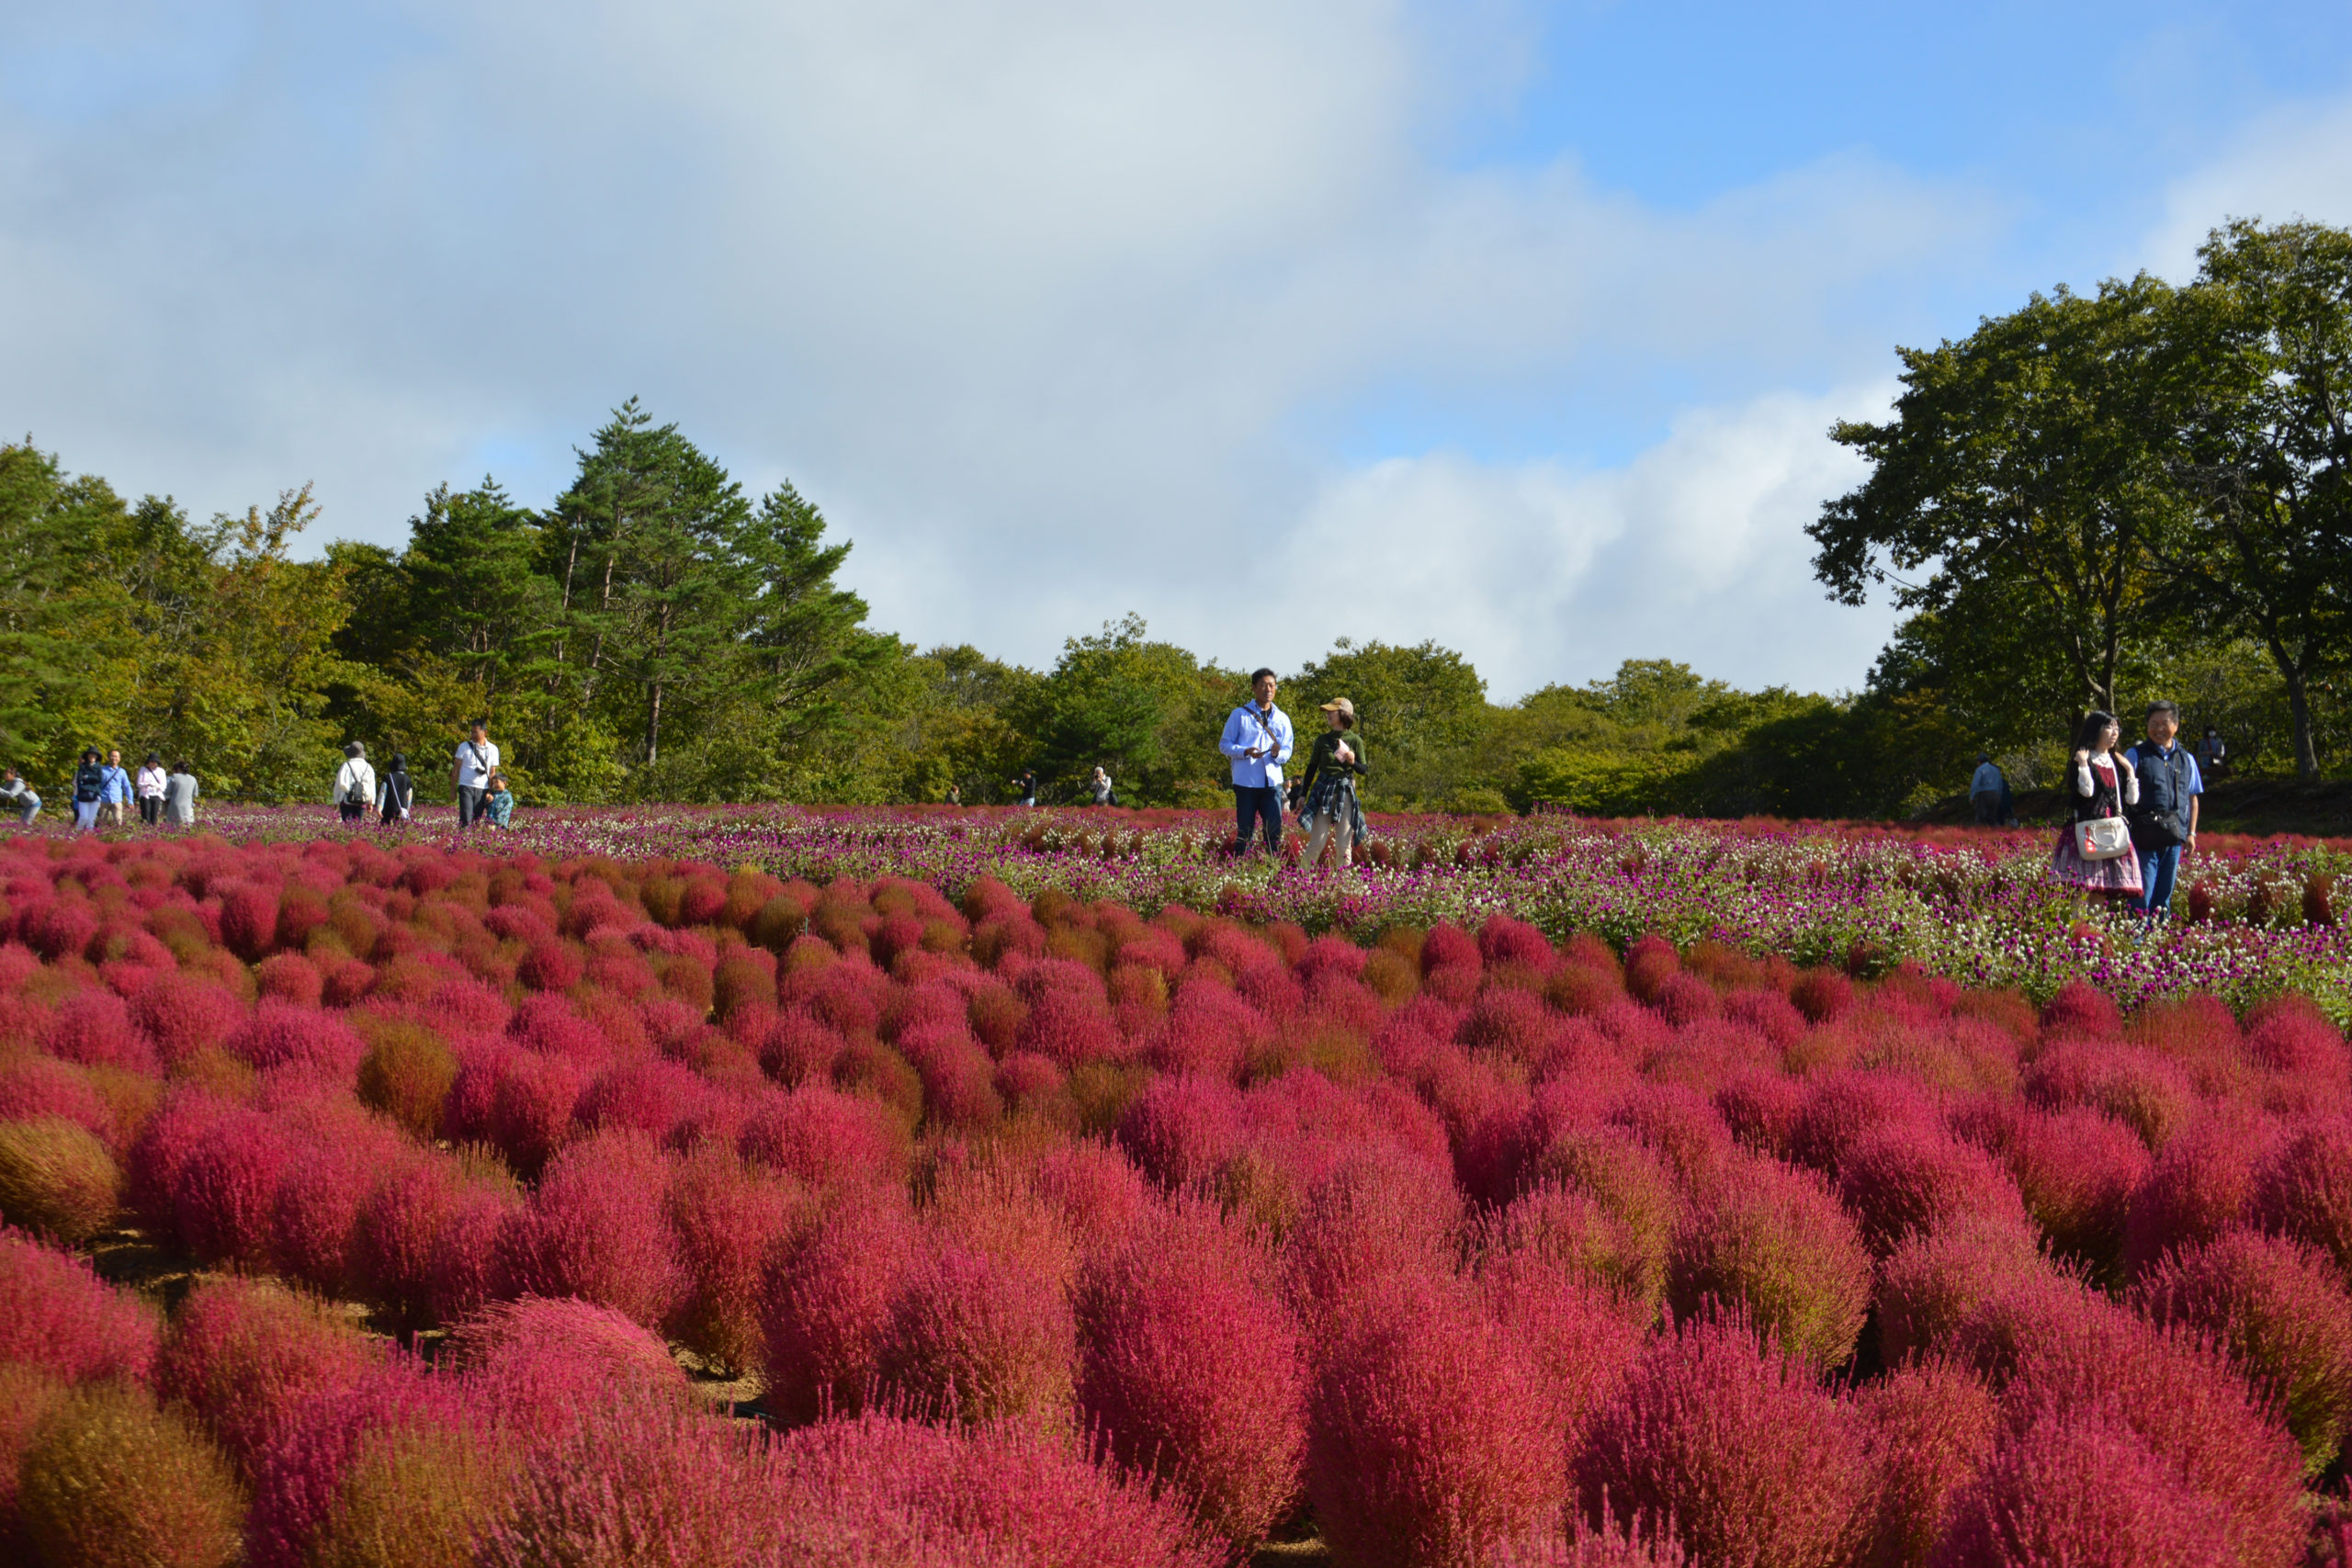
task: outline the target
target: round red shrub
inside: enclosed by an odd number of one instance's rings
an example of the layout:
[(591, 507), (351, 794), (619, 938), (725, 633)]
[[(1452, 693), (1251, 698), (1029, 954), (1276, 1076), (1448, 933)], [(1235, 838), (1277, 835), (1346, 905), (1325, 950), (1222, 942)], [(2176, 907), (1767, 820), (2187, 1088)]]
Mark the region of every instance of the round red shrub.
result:
[(243, 1006), (224, 987), (185, 975), (164, 975), (150, 982), (133, 998), (129, 1012), (133, 1022), (151, 1043), (164, 1066), (175, 1066), (199, 1050), (222, 1044), (244, 1016)]
[(905, 1179), (910, 1152), (904, 1127), (881, 1102), (816, 1085), (808, 1085), (766, 1100), (744, 1124), (739, 1146), (742, 1156), (818, 1189), (836, 1190), (861, 1185), (886, 1185)]
[(2018, 1186), (2030, 1215), (2041, 1227), (2056, 1254), (2076, 1264), (2102, 1286), (2119, 1283), (2122, 1278), (2124, 1237), (2133, 1192), (2145, 1178), (2152, 1160), (2143, 1143), (2131, 1129), (2086, 1106), (2051, 1113), (2020, 1108), (2013, 1122), (1986, 1145), (2004, 1160)]
[(2049, 1414), (2001, 1446), (1978, 1480), (1955, 1495), (1949, 1525), (1932, 1560), (1936, 1568), (2066, 1563), (2086, 1568), (2204, 1568), (2248, 1561), (2237, 1555), (2224, 1509), (2180, 1485), (2177, 1472), (2125, 1425), (2101, 1410)]
[(2172, 1141), (2155, 1158), (2132, 1194), (2124, 1235), (2124, 1262), (2133, 1276), (2154, 1265), (2165, 1253), (2208, 1241), (2245, 1221), (2255, 1201), (2258, 1177), (2267, 1156), (2278, 1141), (2280, 1132), (2274, 1122), (2233, 1111), (2217, 1110)]
[(175, 1312), (154, 1367), (154, 1386), (159, 1398), (186, 1404), (241, 1471), (250, 1474), (263, 1449), (277, 1436), (300, 1403), (315, 1393), (334, 1393), (354, 1387), (378, 1362), (377, 1349), (348, 1320), (315, 1301), (299, 1296), (272, 1280), (217, 1280), (199, 1284)]
[(1395, 1279), (1370, 1292), (1318, 1373), (1308, 1398), (1306, 1485), (1327, 1540), (1351, 1562), (1407, 1568), (1482, 1562), (1554, 1524), (1566, 1493), (1564, 1457), (1543, 1382), (1523, 1348), (1462, 1289), (1432, 1279)]
[(658, 1142), (667, 1140), (677, 1127), (700, 1114), (712, 1095), (711, 1086), (688, 1067), (669, 1060), (651, 1058), (614, 1066), (594, 1079), (581, 1094), (574, 1112), (581, 1124), (591, 1129), (617, 1128), (637, 1131)]
[(637, 1323), (657, 1325), (673, 1307), (682, 1285), (673, 1237), (662, 1207), (668, 1172), (659, 1151), (640, 1134), (607, 1131), (567, 1147), (552, 1159), (525, 1211), (511, 1222), (500, 1240), (499, 1258), (508, 1293), (571, 1297), (615, 1308)]
[(265, 1272), (271, 1264), (272, 1221), (278, 1186), (296, 1152), (296, 1145), (277, 1122), (257, 1111), (236, 1109), (216, 1120), (181, 1166), (171, 1195), (178, 1235), (194, 1256), (203, 1261)]
[(1283, 1293), (1315, 1343), (1320, 1343), (1379, 1283), (1396, 1278), (1434, 1279), (1447, 1273), (1447, 1257), (1462, 1207), (1453, 1186), (1424, 1164), (1389, 1150), (1372, 1148), (1355, 1152), (1309, 1190), (1296, 1223), (1283, 1240), (1280, 1258)]
[(278, 916), (278, 897), (274, 889), (240, 882), (222, 888), (220, 916), (220, 939), (225, 946), (248, 964), (256, 963), (268, 955), (276, 940)]
[(1836, 1179), (1845, 1152), (1867, 1133), (1887, 1126), (1936, 1126), (1939, 1122), (1934, 1102), (1915, 1078), (1883, 1072), (1852, 1071), (1838, 1073), (1820, 1081), (1788, 1127), (1787, 1157)]
[(1943, 1532), (1956, 1495), (1980, 1474), (1994, 1452), (1999, 1431), (1999, 1408), (1990, 1391), (1968, 1371), (1946, 1361), (1933, 1360), (1896, 1367), (1883, 1379), (1860, 1390), (1857, 1410), (1865, 1425), (1877, 1479), (1871, 1543), (1862, 1559), (1873, 1568), (1893, 1568), (1927, 1562)]
[(2047, 1044), (2020, 1077), (2020, 1090), (2028, 1100), (2048, 1107), (2090, 1106), (2132, 1127), (2152, 1149), (2160, 1150), (2188, 1125), (2197, 1111), (2196, 1090), (2185, 1071), (2150, 1051), (2120, 1043), (2086, 1040), (2062, 1040)]
[(1250, 1547), (1286, 1517), (1301, 1493), (1305, 1440), (1306, 1360), (1296, 1324), (1263, 1283), (1263, 1263), (1208, 1213), (1193, 1209), (1145, 1228), (1087, 1269), (1076, 1308), (1082, 1348), (1077, 1387), (1082, 1411), (1106, 1435), (1120, 1463), (1155, 1469), (1188, 1497), (1203, 1524), (1238, 1544)]
[(62, 1000), (43, 1035), (43, 1046), (59, 1059), (85, 1066), (105, 1066), (149, 1075), (159, 1070), (155, 1050), (133, 1025), (131, 1011), (121, 999), (106, 990), (81, 990)]
[(2265, 1229), (2306, 1242), (2328, 1253), (2341, 1274), (2352, 1280), (2352, 1124), (2330, 1120), (2305, 1126), (2282, 1142), (2258, 1164), (2250, 1215)]
[(773, 1419), (797, 1426), (865, 1407), (899, 1288), (923, 1250), (923, 1240), (901, 1200), (854, 1190), (833, 1211), (775, 1256), (763, 1274), (760, 1312), (766, 1405)]
[(1965, 1218), (1903, 1242), (1881, 1265), (1876, 1299), (1882, 1360), (1890, 1367), (1951, 1350), (1954, 1337), (1984, 1302), (2052, 1276), (2028, 1227)]
[(904, 1276), (878, 1348), (876, 1370), (883, 1387), (919, 1408), (972, 1423), (1019, 1422), (1059, 1431), (1071, 1424), (1076, 1338), (1070, 1306), (1057, 1280), (950, 1241), (928, 1250)]
[(1737, 1316), (1707, 1314), (1683, 1325), (1646, 1352), (1622, 1395), (1600, 1415), (1576, 1471), (1584, 1512), (1597, 1521), (1606, 1510), (1629, 1517), (1668, 1521), (1683, 1545), (1699, 1562), (1737, 1568), (1839, 1568), (1850, 1559), (1867, 1528), (1873, 1480), (1867, 1429), (1854, 1413), (1816, 1385), (1811, 1369), (1762, 1344)]
[(756, 1367), (760, 1352), (759, 1304), (762, 1271), (771, 1250), (786, 1237), (808, 1207), (796, 1186), (749, 1168), (731, 1148), (707, 1142), (694, 1148), (675, 1168), (664, 1201), (686, 1283), (667, 1326), (672, 1335), (717, 1367), (737, 1371)]
[(1796, 1360), (1819, 1371), (1834, 1368), (1850, 1355), (1869, 1306), (1872, 1286), (1871, 1259), (1858, 1228), (1817, 1175), (1750, 1156), (1730, 1169), (1711, 1200), (1693, 1208), (1677, 1232), (1668, 1264), (1668, 1298), (1678, 1318), (1691, 1319), (1716, 1308), (1736, 1309)]
[(541, 992), (562, 992), (577, 983), (584, 971), (585, 962), (578, 948), (559, 940), (543, 939), (530, 943), (517, 965), (515, 975), (530, 989)]
[(79, 1246), (114, 1223), (123, 1183), (121, 1172), (104, 1144), (81, 1124), (60, 1116), (26, 1121), (0, 1121), (0, 1215), (30, 1231), (69, 1246)]
[(1790, 985), (1789, 1000), (1809, 1022), (1819, 1024), (1837, 1019), (1851, 1008), (1855, 997), (1852, 983), (1847, 976), (1833, 970), (1816, 968), (1804, 971)]
[(616, 1406), (636, 1409), (684, 1403), (689, 1382), (661, 1337), (621, 1311), (583, 1299), (529, 1297), (488, 1305), (451, 1330), (448, 1346), (453, 1365), (480, 1382), (492, 1403), (537, 1446), (582, 1421), (592, 1409)]
[(1849, 1147), (1839, 1162), (1838, 1199), (1859, 1222), (1864, 1240), (1877, 1256), (1886, 1256), (1910, 1235), (1932, 1230), (1955, 1218), (1966, 1217), (1997, 1224), (2028, 1223), (2018, 1188), (1999, 1163), (1982, 1150), (1930, 1128), (1900, 1123), (1869, 1132)]
[(2293, 1241), (2238, 1229), (2166, 1258), (2142, 1280), (2134, 1295), (2139, 1309), (2155, 1324), (2182, 1325), (2221, 1346), (2280, 1412), (2303, 1453), (2305, 1472), (2315, 1476), (2332, 1462), (2352, 1412), (2352, 1300), (2325, 1255)]
[(1221, 1079), (1188, 1075), (1158, 1078), (1130, 1103), (1118, 1122), (1117, 1140), (1140, 1170), (1170, 1190), (1183, 1190), (1206, 1180), (1240, 1147), (1241, 1100), (1230, 1083)]
[(2113, 1039), (2121, 1035), (2121, 1018), (2114, 1003), (2104, 992), (2081, 981), (2071, 981), (2064, 985), (2041, 1010), (2041, 1027), (2043, 1035), (2075, 1035), (2093, 1039)]
[(1713, 1100), (1737, 1143), (1754, 1152), (1779, 1157), (1787, 1155), (1791, 1134), (1811, 1099), (1813, 1090), (1803, 1081), (1772, 1070), (1758, 1069), (1739, 1074), (1713, 1092)]
[(282, 1067), (307, 1067), (325, 1079), (350, 1083), (368, 1051), (368, 1042), (337, 1015), (266, 998), (228, 1038), (227, 1050), (263, 1071)]
[(84, 1259), (46, 1246), (12, 1228), (0, 1228), (0, 1363), (22, 1363), (45, 1368), (69, 1382), (116, 1378), (143, 1384), (149, 1377), (158, 1346), (159, 1324), (141, 1301), (101, 1281)]
[(74, 1123), (107, 1144), (115, 1144), (119, 1135), (117, 1117), (85, 1069), (45, 1056), (28, 1056), (0, 1065), (0, 1120), (17, 1121), (60, 1118)]

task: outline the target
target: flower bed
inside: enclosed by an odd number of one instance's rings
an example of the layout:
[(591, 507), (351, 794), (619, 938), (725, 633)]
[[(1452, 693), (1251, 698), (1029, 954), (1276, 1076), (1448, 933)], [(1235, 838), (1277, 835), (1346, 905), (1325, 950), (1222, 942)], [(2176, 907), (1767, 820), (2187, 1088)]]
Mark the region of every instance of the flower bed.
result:
[[(248, 839), (19, 840), (1, 849), (0, 1270), (0, 1549), (57, 1561), (590, 1563), (627, 1540), (634, 1561), (1214, 1564), (1312, 1527), (1352, 1561), (1417, 1565), (1525, 1562), (2288, 1561), (2300, 1551), (2352, 1408), (2352, 1049), (2310, 998), (2284, 989), (2242, 1010), (2213, 995), (2052, 982), (2042, 1001), (1853, 951), (1886, 923), (1816, 944), (1827, 964), (1659, 929), (1821, 931), (1866, 895), (1949, 914), (1977, 896), (2037, 907), (2020, 847), (1920, 849), (1867, 833), (1429, 825), (1388, 838), (1408, 864), (1325, 876), (1211, 857), (1204, 821), (1055, 818), (746, 813), (582, 814), (464, 848), (321, 833), (298, 813), (225, 822)], [(198, 1272), (167, 1319), (74, 1258), (124, 1222)], [(2295, 936), (2228, 915), (2166, 940), (2167, 952)], [(1574, 891), (1591, 884), (1650, 890), (1637, 924)], [(1485, 901), (1548, 886), (1547, 930)], [(1710, 912), (1689, 886), (1772, 889)], [(2330, 850), (2269, 850), (2248, 858), (2325, 869)], [(1108, 886), (1153, 888), (1146, 906), (1072, 896)], [(1476, 923), (1400, 919), (1447, 898)], [(1839, 891), (1787, 918), (1816, 876)]]

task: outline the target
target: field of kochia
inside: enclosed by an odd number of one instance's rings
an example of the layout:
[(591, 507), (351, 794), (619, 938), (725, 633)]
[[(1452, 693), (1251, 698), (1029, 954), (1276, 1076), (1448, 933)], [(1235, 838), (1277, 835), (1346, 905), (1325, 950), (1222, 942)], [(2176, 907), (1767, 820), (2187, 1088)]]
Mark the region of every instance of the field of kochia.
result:
[(2352, 1417), (2352, 1075), (2335, 845), (2208, 843), (2166, 928), (2087, 906), (2037, 876), (2041, 835), (1926, 835), (1783, 824), (1394, 823), (1350, 872), (1225, 857), (1209, 818), (1113, 813), (548, 812), (508, 835), (343, 834), (316, 813), (223, 813), (210, 834), (0, 841), (0, 1561), (66, 1565), (1195, 1565), (1327, 1557), (1339, 1564), (2278, 1565), (2344, 1560), (2343, 1446)]

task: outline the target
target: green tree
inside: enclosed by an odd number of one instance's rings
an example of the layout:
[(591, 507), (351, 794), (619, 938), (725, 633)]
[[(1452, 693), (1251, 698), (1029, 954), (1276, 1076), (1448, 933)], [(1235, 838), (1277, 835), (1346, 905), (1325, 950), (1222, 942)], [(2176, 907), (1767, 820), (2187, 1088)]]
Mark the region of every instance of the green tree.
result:
[(1991, 588), (2019, 613), (2018, 629), (2054, 649), (2073, 687), (2067, 716), (2086, 707), (2114, 709), (2119, 669), (2133, 645), (2160, 640), (2165, 631), (2153, 598), (2156, 557), (2183, 521), (2177, 493), (2165, 470), (2175, 367), (2165, 328), (2172, 290), (2147, 276), (2103, 285), (2095, 299), (2058, 290), (2007, 316), (1986, 319), (1970, 337), (1929, 350), (1898, 350), (1905, 370), (1893, 422), (1838, 423), (1831, 434), (1869, 459), (1872, 471), (1859, 488), (1827, 503), (1809, 532), (1819, 547), (1813, 565), (1836, 600), (1860, 604), (1873, 587), (1891, 582), (1904, 609), (1964, 613)]
[(1502, 802), (1492, 787), (1485, 745), (1493, 722), (1484, 680), (1464, 656), (1429, 640), (1411, 648), (1341, 637), (1320, 661), (1309, 661), (1286, 685), (1284, 701), (1299, 727), (1302, 753), (1325, 722), (1317, 709), (1322, 703), (1345, 695), (1354, 705), (1370, 769), (1363, 798), (1384, 809), (1498, 809)]
[(1080, 800), (1095, 766), (1105, 767), (1127, 805), (1202, 804), (1216, 798), (1225, 761), (1215, 747), (1230, 695), (1244, 683), (1236, 676), (1205, 664), (1177, 645), (1150, 639), (1143, 618), (1131, 614), (1092, 636), (1067, 639), (1054, 670), (1026, 692), (1011, 717), (1033, 749), (1030, 758), (1050, 799)]
[(2290, 712), (2293, 766), (2306, 779), (2321, 772), (2311, 694), (2314, 679), (2352, 660), (2352, 232), (2302, 221), (2269, 227), (2242, 220), (2214, 232), (2202, 249), (2200, 276), (2172, 313), (2194, 369), (2174, 469), (2193, 499), (2192, 525), (2161, 552), (2181, 604), (2209, 634), (2250, 636), (2266, 650), (2278, 672)]
[(130, 595), (107, 566), (130, 525), (130, 512), (102, 479), (68, 476), (53, 455), (39, 452), (28, 439), (24, 444), (0, 446), (0, 758), (49, 793), (68, 775), (78, 748), (119, 736), (142, 651)]

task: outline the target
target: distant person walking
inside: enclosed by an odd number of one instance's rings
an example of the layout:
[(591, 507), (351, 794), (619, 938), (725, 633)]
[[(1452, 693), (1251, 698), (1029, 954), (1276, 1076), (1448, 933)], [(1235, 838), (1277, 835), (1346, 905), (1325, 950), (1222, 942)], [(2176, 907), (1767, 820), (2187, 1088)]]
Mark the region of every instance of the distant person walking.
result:
[(122, 757), (119, 749), (108, 751), (101, 798), (104, 817), (119, 828), (126, 824), (129, 809), (134, 798), (134, 785), (131, 776), (122, 766)]
[(29, 825), (38, 818), (41, 804), (40, 796), (32, 790), (12, 766), (0, 771), (0, 800), (6, 803), (6, 808), (16, 812), (20, 824)]
[(387, 772), (379, 778), (375, 802), (381, 822), (387, 826), (410, 820), (413, 798), (413, 785), (407, 770), (407, 762), (404, 753), (396, 751), (390, 758)]
[(2078, 726), (2068, 775), (2073, 803), (2071, 818), (2052, 853), (2052, 871), (2058, 879), (2101, 896), (2138, 896), (2143, 890), (2141, 863), (2132, 847), (2126, 812), (2139, 798), (2138, 782), (2129, 759), (2115, 751), (2120, 729), (2113, 716), (2094, 710)]
[(1038, 778), (1035, 769), (1025, 769), (1012, 781), (1019, 803), (1023, 807), (1035, 808), (1038, 803)]
[(2207, 725), (2199, 747), (2199, 755), (2204, 776), (2219, 779), (2223, 773), (2227, 765), (2228, 749), (2216, 726)]
[(960, 807), (962, 804), (959, 785), (952, 782), (945, 791), (944, 803), (951, 807)]
[(511, 818), (515, 802), (508, 779), (503, 773), (492, 776), (481, 810), (495, 829), (505, 829), (511, 825)]
[(169, 775), (158, 753), (151, 751), (145, 757), (134, 781), (141, 818), (143, 824), (151, 828), (161, 821), (165, 786)]
[(1970, 795), (1976, 825), (1997, 826), (2004, 821), (2003, 805), (2007, 794), (2006, 782), (2000, 768), (1995, 764), (1989, 753), (1980, 753), (1972, 780)]
[(1115, 805), (1115, 790), (1111, 778), (1103, 768), (1099, 765), (1094, 768), (1090, 784), (1091, 803), (1099, 807)]
[(486, 721), (476, 721), (470, 728), (469, 737), (458, 746), (453, 763), (452, 781), (457, 799), (460, 830), (469, 828), (480, 816), (492, 776), (498, 771), (503, 760), (498, 747), (488, 739)]
[(164, 801), (164, 818), (170, 824), (180, 827), (193, 827), (196, 818), (196, 804), (199, 792), (198, 784), (187, 761), (182, 760), (176, 763), (166, 780)]
[(1298, 822), (1309, 834), (1303, 863), (1310, 869), (1320, 865), (1327, 839), (1332, 842), (1340, 866), (1351, 865), (1353, 847), (1370, 837), (1357, 797), (1358, 782), (1367, 772), (1362, 739), (1355, 732), (1356, 717), (1351, 700), (1341, 696), (1320, 706), (1327, 718), (1327, 730), (1316, 739), (1301, 782), (1305, 797)]
[(2166, 919), (2179, 865), (2194, 849), (2203, 784), (2198, 760), (2176, 741), (2180, 723), (2177, 705), (2165, 699), (2150, 704), (2145, 717), (2147, 739), (2132, 747), (2128, 756), (2139, 781), (2139, 803), (2128, 811), (2143, 884), (2137, 908), (2155, 919)]
[(96, 748), (87, 748), (82, 754), (73, 779), (74, 830), (76, 834), (96, 829), (107, 781), (101, 754)]
[(377, 799), (378, 781), (371, 764), (367, 761), (364, 744), (355, 740), (346, 745), (345, 761), (334, 780), (334, 797), (342, 821), (348, 824), (360, 822)]
[(1233, 710), (1220, 738), (1220, 750), (1229, 760), (1237, 812), (1236, 853), (1248, 851), (1255, 829), (1262, 823), (1263, 840), (1270, 853), (1280, 850), (1283, 805), (1282, 767), (1292, 755), (1294, 740), (1291, 720), (1274, 703), (1279, 682), (1272, 670), (1261, 668), (1251, 675), (1252, 699)]

